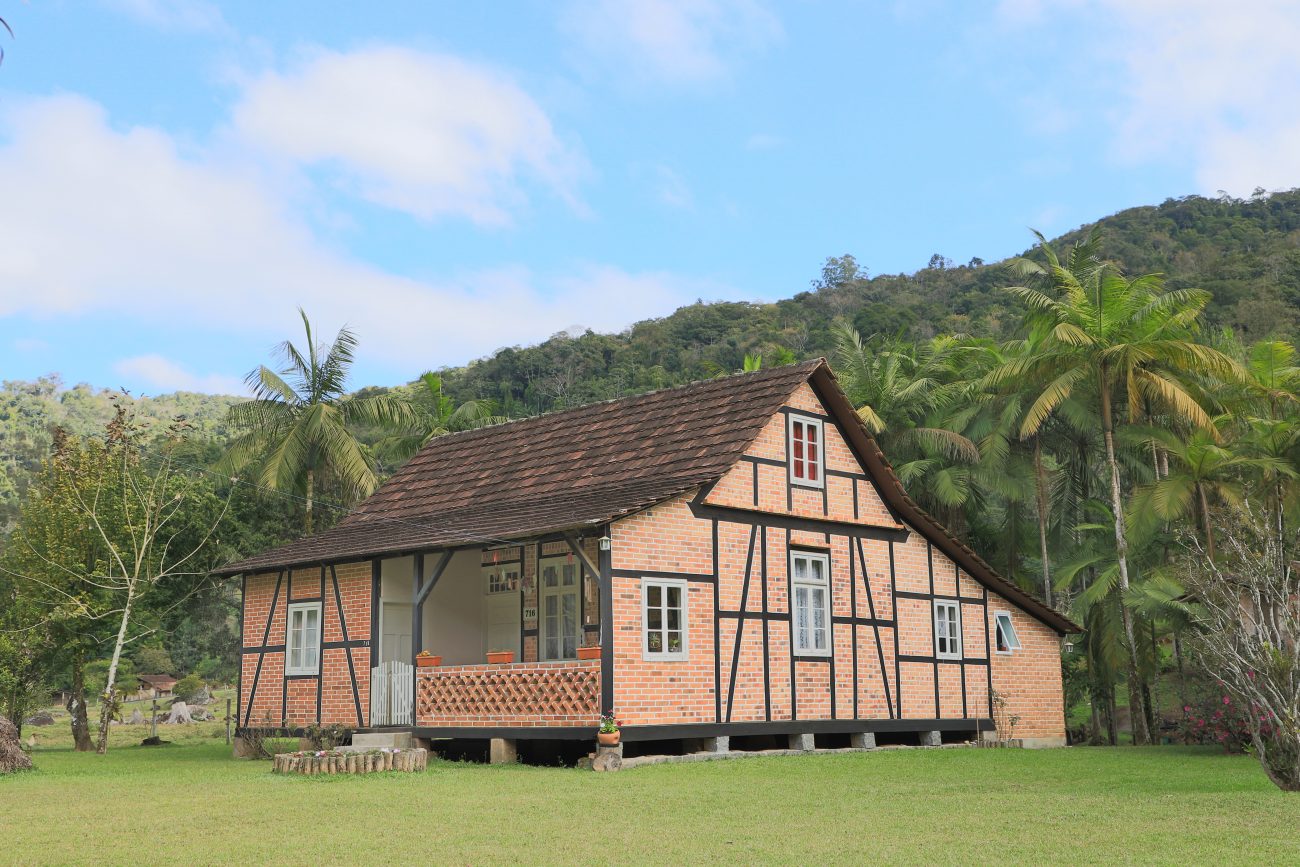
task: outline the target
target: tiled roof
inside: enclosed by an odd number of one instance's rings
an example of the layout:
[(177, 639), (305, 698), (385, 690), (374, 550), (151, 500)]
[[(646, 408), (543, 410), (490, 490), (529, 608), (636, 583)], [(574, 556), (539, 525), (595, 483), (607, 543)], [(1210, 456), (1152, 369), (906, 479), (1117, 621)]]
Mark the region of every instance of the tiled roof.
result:
[(911, 498), (822, 358), (805, 363), (740, 374), (435, 438), (351, 514), (331, 529), (224, 567), (217, 574), (231, 574), (343, 559), (360, 559), (456, 545), (487, 544), (597, 526), (721, 478), (800, 383), (809, 381), (844, 431), (888, 506), (980, 583), (1012, 601), (1062, 634), (1080, 631), (1076, 624), (1004, 578)]
[(333, 528), (222, 568), (221, 575), (315, 562), (393, 554), (423, 548), (497, 541), (594, 526), (669, 498), (722, 476), (797, 386), (825, 361), (816, 360), (613, 400), (434, 439), (350, 515)]

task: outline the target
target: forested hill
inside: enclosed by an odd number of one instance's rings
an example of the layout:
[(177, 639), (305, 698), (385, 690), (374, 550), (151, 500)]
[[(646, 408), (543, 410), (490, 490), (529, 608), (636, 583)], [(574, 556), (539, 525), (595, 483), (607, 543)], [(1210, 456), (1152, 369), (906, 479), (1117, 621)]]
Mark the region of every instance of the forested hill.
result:
[[(495, 398), (510, 415), (525, 414), (670, 385), (741, 368), (746, 353), (762, 353), (770, 360), (779, 346), (801, 359), (830, 353), (828, 326), (835, 316), (846, 316), (864, 336), (882, 331), (917, 339), (948, 332), (998, 338), (1009, 336), (1018, 321), (1007, 296), (999, 289), (1012, 281), (1005, 262), (955, 264), (936, 253), (929, 266), (912, 274), (868, 276), (869, 263), (856, 263), (851, 256), (832, 258), (809, 289), (777, 303), (696, 303), (661, 319), (639, 322), (623, 334), (559, 335), (535, 347), (506, 349), (445, 374), (447, 392), (456, 399)], [(1215, 326), (1230, 326), (1246, 339), (1279, 336), (1294, 339), (1300, 327), (1300, 190), (1249, 199), (1187, 197), (1154, 207), (1133, 208), (1100, 220), (1105, 254), (1130, 273), (1164, 272), (1171, 288), (1197, 286), (1214, 294), (1208, 320)], [(1078, 239), (1091, 227), (1086, 226), (1052, 242), (1059, 245)]]
[[(1008, 296), (999, 289), (1011, 281), (1005, 263), (952, 263), (937, 253), (928, 267), (911, 274), (868, 276), (868, 265), (847, 256), (832, 258), (809, 289), (777, 303), (696, 303), (661, 319), (642, 321), (621, 334), (558, 335), (534, 347), (501, 349), (489, 357), (444, 372), (446, 392), (457, 401), (491, 397), (508, 415), (524, 415), (684, 382), (740, 369), (747, 353), (762, 353), (769, 365), (784, 349), (799, 359), (831, 353), (828, 325), (837, 315), (849, 318), (863, 335), (883, 331), (917, 339), (944, 332), (994, 337), (1008, 336), (1017, 324)], [(1128, 210), (1100, 220), (1106, 254), (1132, 273), (1164, 271), (1172, 287), (1200, 286), (1215, 296), (1209, 319), (1216, 326), (1231, 326), (1250, 339), (1276, 335), (1294, 339), (1300, 329), (1300, 190), (1245, 200), (1191, 197)], [(112, 393), (82, 384), (66, 389), (56, 376), (32, 382), (6, 381), (0, 394), (0, 460), (7, 471), (0, 476), (0, 526), (19, 465), (34, 466), (48, 447), (50, 425), (58, 423), (78, 434), (100, 429), (111, 414)], [(146, 419), (166, 420), (184, 414), (201, 431), (216, 440), (225, 439), (224, 414), (235, 398), (181, 393), (137, 400), (137, 413)], [(1086, 226), (1053, 243), (1072, 242), (1090, 227)], [(266, 359), (250, 358), (242, 362), (250, 369)]]

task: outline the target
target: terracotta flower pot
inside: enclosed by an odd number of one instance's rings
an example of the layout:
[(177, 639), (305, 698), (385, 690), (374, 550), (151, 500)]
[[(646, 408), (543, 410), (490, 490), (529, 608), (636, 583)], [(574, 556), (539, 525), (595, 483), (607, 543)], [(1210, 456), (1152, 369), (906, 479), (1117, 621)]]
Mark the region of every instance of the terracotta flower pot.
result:
[(621, 731), (616, 731), (612, 732), (597, 732), (598, 743), (602, 746), (612, 746), (617, 745), (620, 741), (621, 735)]
[(486, 653), (487, 662), (490, 664), (508, 664), (514, 662), (514, 651), (510, 650), (504, 651), (495, 651)]
[(598, 646), (582, 646), (577, 649), (577, 658), (580, 660), (591, 660), (600, 658), (601, 648)]
[(441, 666), (442, 660), (442, 655), (432, 655), (430, 656), (416, 656), (416, 666), (420, 668)]

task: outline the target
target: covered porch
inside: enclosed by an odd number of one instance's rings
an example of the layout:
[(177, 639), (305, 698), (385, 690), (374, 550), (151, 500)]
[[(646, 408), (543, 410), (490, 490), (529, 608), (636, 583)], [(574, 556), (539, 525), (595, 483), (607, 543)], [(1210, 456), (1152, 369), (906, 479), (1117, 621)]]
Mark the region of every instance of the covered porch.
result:
[(406, 728), (426, 737), (489, 736), (590, 737), (602, 710), (602, 602), (608, 602), (609, 551), (603, 533), (571, 534), (497, 544), (434, 550), (375, 560), (373, 645), (376, 663), (370, 671), (370, 728)]

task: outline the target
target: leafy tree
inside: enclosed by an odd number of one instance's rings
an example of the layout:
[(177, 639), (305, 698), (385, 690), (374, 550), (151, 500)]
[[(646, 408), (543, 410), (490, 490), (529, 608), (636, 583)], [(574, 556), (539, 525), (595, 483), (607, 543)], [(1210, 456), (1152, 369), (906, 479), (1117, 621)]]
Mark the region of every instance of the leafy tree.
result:
[(230, 408), (231, 425), (243, 432), (231, 443), (218, 468), (237, 472), (252, 467), (258, 483), (272, 490), (302, 492), (305, 498), (304, 528), (308, 534), (314, 531), (314, 509), (318, 476), (330, 475), (352, 499), (369, 495), (379, 485), (373, 459), (364, 451), (350, 428), (357, 425), (397, 429), (415, 427), (418, 419), (408, 402), (389, 394), (350, 399), (344, 391), (357, 343), (352, 331), (342, 328), (328, 347), (316, 342), (306, 313), (300, 310), (306, 337), (305, 354), (287, 340), (278, 347), (284, 364), (278, 372), (261, 365), (245, 378), (255, 398)]
[(379, 442), (379, 450), (401, 462), (408, 459), (434, 438), (451, 432), (475, 429), (507, 421), (506, 417), (495, 413), (492, 402), (485, 400), (468, 400), (458, 405), (444, 393), (442, 378), (435, 373), (425, 372), (416, 383), (417, 395), (410, 401), (416, 416), (415, 425), (408, 431), (388, 438)]
[(1192, 340), (1195, 325), (1210, 297), (1204, 291), (1185, 289), (1165, 291), (1162, 276), (1154, 274), (1128, 279), (1098, 258), (1096, 234), (1077, 246), (1063, 264), (1042, 235), (1038, 234), (1046, 266), (1026, 259), (1021, 265), (1021, 273), (1041, 277), (1046, 287), (1022, 286), (1008, 290), (1029, 309), (1028, 325), (1038, 338), (1038, 351), (1000, 366), (988, 379), (993, 386), (1016, 380), (1041, 383), (1041, 391), (1030, 405), (1021, 426), (1021, 435), (1030, 438), (1076, 389), (1092, 389), (1098, 402), (1109, 477), (1122, 618), (1129, 654), (1130, 706), (1134, 711), (1134, 739), (1138, 744), (1150, 741), (1138, 675), (1137, 644), (1131, 613), (1122, 597), (1130, 591), (1128, 539), (1124, 514), (1124, 494), (1115, 443), (1116, 397), (1127, 397), (1129, 421), (1141, 420), (1145, 403), (1154, 405), (1196, 427), (1210, 427), (1210, 418), (1183, 380), (1194, 373), (1243, 382), (1245, 374), (1231, 357)]

